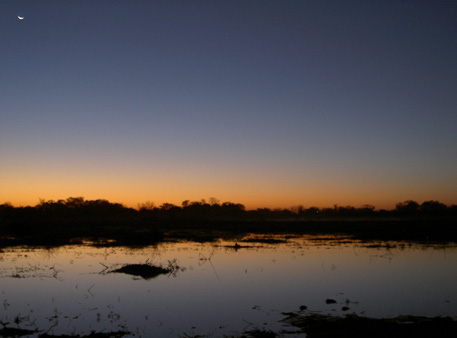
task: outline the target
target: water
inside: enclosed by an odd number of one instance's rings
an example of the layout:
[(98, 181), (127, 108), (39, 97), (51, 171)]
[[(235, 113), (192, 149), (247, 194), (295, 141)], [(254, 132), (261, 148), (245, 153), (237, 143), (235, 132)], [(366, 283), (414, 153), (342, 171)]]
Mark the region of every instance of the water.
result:
[[(252, 329), (281, 330), (282, 312), (298, 311), (301, 306), (306, 306), (309, 312), (331, 313), (337, 315), (351, 313), (379, 318), (405, 314), (412, 315), (457, 317), (457, 248), (453, 246), (427, 246), (416, 244), (398, 244), (382, 245), (337, 239), (319, 240), (308, 237), (294, 237), (286, 243), (274, 244), (244, 243), (242, 248), (234, 247), (234, 242), (221, 242), (214, 244), (182, 243), (166, 243), (158, 246), (139, 249), (119, 248), (98, 248), (87, 246), (67, 246), (51, 250), (22, 248), (4, 249), (0, 253), (0, 321), (10, 327), (16, 327), (54, 334), (88, 334), (92, 332), (129, 331), (132, 337), (146, 336), (177, 337), (201, 335), (213, 336), (234, 335)], [(150, 280), (110, 271), (125, 264), (149, 263), (165, 265), (175, 259), (180, 268), (174, 275), (162, 275)], [(326, 304), (326, 299), (334, 299), (336, 304)]]

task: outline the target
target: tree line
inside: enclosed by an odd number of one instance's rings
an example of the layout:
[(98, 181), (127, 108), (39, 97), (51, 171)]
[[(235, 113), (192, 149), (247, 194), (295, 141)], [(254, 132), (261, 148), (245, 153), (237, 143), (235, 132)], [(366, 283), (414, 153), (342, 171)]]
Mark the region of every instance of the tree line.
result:
[(213, 197), (207, 200), (194, 201), (186, 200), (180, 205), (169, 203), (164, 203), (158, 206), (151, 202), (140, 203), (136, 209), (127, 207), (118, 203), (112, 203), (104, 199), (92, 200), (86, 200), (82, 197), (70, 197), (65, 200), (41, 200), (36, 206), (16, 207), (8, 203), (0, 205), (0, 221), (14, 218), (35, 220), (40, 219), (47, 220), (69, 218), (80, 220), (88, 219), (106, 220), (120, 219), (155, 220), (159, 221), (174, 220), (194, 220), (198, 221), (225, 220), (258, 220), (262, 221), (277, 220), (305, 220), (359, 218), (403, 218), (426, 217), (457, 217), (457, 205), (448, 205), (434, 200), (426, 201), (420, 204), (413, 200), (397, 203), (393, 210), (378, 210), (372, 205), (364, 205), (360, 207), (334, 205), (330, 208), (306, 207), (300, 205), (295, 207), (280, 209), (260, 208), (253, 210), (247, 210), (243, 204), (230, 202), (221, 202)]

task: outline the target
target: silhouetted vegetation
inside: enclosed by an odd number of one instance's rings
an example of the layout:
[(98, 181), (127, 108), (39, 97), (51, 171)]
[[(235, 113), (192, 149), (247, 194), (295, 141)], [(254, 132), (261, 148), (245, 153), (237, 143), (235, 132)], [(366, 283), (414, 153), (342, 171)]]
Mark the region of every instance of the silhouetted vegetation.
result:
[(85, 201), (82, 197), (72, 198), (66, 200), (52, 201), (42, 201), (34, 207), (23, 207), (15, 208), (10, 205), (0, 205), (0, 218), (1, 242), (9, 244), (43, 245), (59, 245), (71, 243), (80, 243), (84, 241), (92, 241), (96, 243), (126, 245), (148, 245), (160, 241), (163, 237), (161, 232), (151, 224), (142, 220), (141, 216), (137, 210), (125, 207), (120, 204), (112, 203), (105, 200)]
[(51, 201), (42, 200), (34, 207), (15, 207), (10, 204), (0, 205), (0, 245), (60, 245), (87, 241), (101, 245), (118, 245), (135, 246), (150, 245), (166, 239), (209, 241), (229, 235), (234, 236), (248, 232), (271, 233), (287, 232), (348, 234), (358, 238), (445, 241), (457, 241), (457, 205), (448, 206), (437, 201), (427, 201), (420, 204), (411, 200), (400, 203), (392, 210), (377, 210), (373, 205), (364, 205), (359, 208), (335, 205), (331, 208), (323, 208), (298, 206), (287, 209), (274, 209), (262, 208), (255, 210), (246, 210), (245, 205), (229, 202), (220, 203), (216, 198), (198, 201), (184, 201), (181, 206), (165, 203), (157, 207), (151, 202), (140, 204), (137, 209), (129, 208), (117, 203), (111, 203), (105, 200), (85, 200), (81, 197), (71, 197), (65, 200)]

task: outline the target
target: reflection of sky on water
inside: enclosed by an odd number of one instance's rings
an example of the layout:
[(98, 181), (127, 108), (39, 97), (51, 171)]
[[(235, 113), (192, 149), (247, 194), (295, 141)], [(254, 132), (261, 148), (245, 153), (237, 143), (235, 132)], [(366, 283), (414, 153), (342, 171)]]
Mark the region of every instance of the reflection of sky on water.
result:
[[(138, 335), (176, 336), (180, 334), (207, 334), (236, 333), (244, 329), (265, 328), (279, 328), (277, 320), (282, 318), (281, 312), (297, 311), (301, 305), (306, 305), (310, 311), (319, 311), (338, 314), (355, 312), (369, 316), (382, 317), (404, 314), (433, 316), (444, 315), (457, 316), (457, 272), (455, 268), (457, 253), (456, 247), (438, 248), (413, 246), (397, 247), (367, 247), (357, 243), (334, 245), (328, 242), (310, 242), (294, 239), (290, 245), (246, 244), (254, 247), (235, 250), (222, 244), (215, 246), (207, 244), (164, 244), (157, 247), (136, 250), (121, 248), (66, 247), (47, 251), (42, 249), (30, 250), (22, 249), (4, 250), (0, 254), (0, 321), (12, 323), (16, 315), (23, 319), (21, 325), (45, 331), (56, 325), (50, 332), (56, 334), (88, 333), (92, 331), (114, 331), (124, 328)], [(148, 281), (123, 274), (106, 273), (105, 266), (113, 268), (128, 263), (144, 263), (165, 264), (174, 258), (185, 271), (178, 272), (177, 276), (160, 276)], [(337, 304), (325, 305), (326, 298), (336, 299)], [(343, 313), (342, 306), (347, 306), (351, 309)]]

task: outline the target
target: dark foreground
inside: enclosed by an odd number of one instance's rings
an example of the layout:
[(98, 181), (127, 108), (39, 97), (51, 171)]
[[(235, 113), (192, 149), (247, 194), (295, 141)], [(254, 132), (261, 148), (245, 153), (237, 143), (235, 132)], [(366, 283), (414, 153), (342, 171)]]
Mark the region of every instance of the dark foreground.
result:
[[(288, 313), (282, 322), (290, 325), (291, 331), (284, 330), (277, 332), (258, 330), (247, 331), (231, 337), (244, 338), (269, 338), (280, 337), (284, 334), (291, 334), (297, 336), (304, 334), (310, 338), (328, 338), (333, 337), (337, 338), (388, 337), (411, 337), (422, 338), (435, 337), (454, 338), (457, 333), (457, 321), (447, 317), (437, 317), (433, 318), (412, 316), (401, 316), (384, 319), (378, 319), (363, 317), (354, 314), (342, 317), (318, 314), (304, 314), (298, 313)], [(3, 327), (0, 331), (0, 337), (20, 337), (32, 335), (41, 338), (99, 338), (122, 337), (133, 334), (126, 331), (102, 332), (93, 332), (87, 335), (53, 335), (46, 332), (16, 328), (2, 323)], [(203, 335), (191, 336), (186, 335), (182, 337), (206, 337)]]
[(356, 315), (349, 315), (344, 317), (340, 317), (317, 314), (306, 315), (296, 314), (290, 314), (284, 321), (295, 327), (299, 328), (301, 332), (306, 333), (308, 338), (335, 337), (418, 337), (455, 337), (457, 333), (457, 321), (447, 317), (439, 317), (433, 318), (410, 316), (400, 316), (392, 318), (382, 319), (378, 319), (363, 317)]

